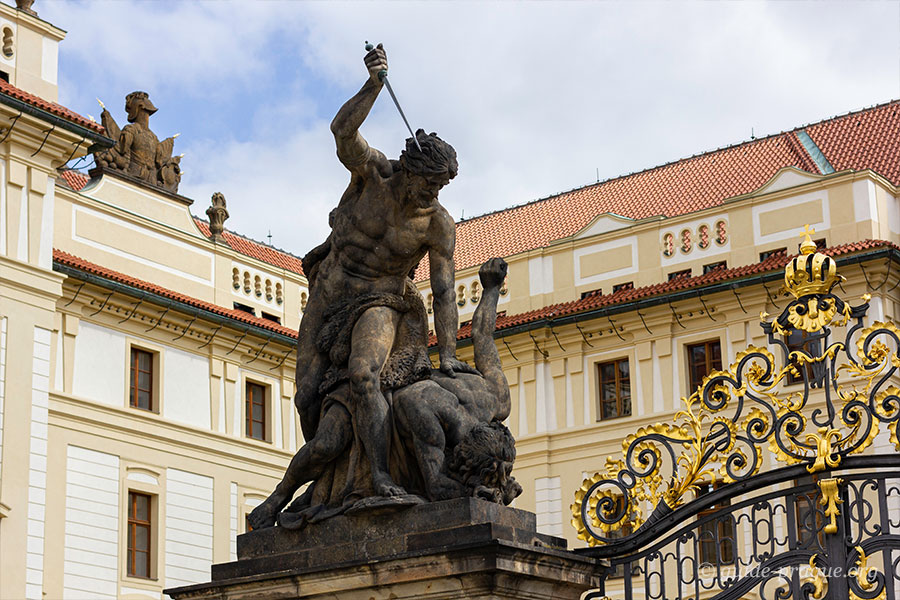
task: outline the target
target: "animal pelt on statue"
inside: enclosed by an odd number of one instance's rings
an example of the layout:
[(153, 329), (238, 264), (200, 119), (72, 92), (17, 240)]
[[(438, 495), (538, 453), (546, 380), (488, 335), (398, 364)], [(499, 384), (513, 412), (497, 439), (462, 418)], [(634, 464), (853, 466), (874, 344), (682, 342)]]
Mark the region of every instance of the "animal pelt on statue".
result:
[(381, 372), (380, 380), (383, 391), (393, 390), (427, 378), (431, 375), (432, 364), (427, 353), (427, 318), (421, 296), (411, 280), (407, 279), (403, 296), (387, 293), (371, 293), (337, 304), (325, 316), (325, 322), (316, 339), (318, 349), (329, 356), (331, 365), (319, 387), (319, 392), (324, 395), (337, 385), (349, 379), (347, 365), (351, 350), (351, 339), (355, 324), (361, 315), (373, 307), (388, 307), (402, 315), (389, 357)]

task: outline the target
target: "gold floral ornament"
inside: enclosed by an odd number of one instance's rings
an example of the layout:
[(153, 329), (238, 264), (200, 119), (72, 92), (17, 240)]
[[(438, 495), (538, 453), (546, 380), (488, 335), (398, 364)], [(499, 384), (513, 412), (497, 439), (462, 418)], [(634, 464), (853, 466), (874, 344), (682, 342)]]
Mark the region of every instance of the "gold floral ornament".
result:
[(804, 584), (809, 583), (812, 587), (811, 593), (808, 597), (814, 600), (821, 600), (825, 598), (828, 588), (828, 581), (823, 571), (816, 566), (815, 562), (818, 555), (815, 554), (810, 557), (809, 564), (811, 571), (811, 575), (803, 580)]
[[(633, 498), (630, 502), (626, 497), (615, 493), (612, 489), (605, 489), (596, 493), (590, 493), (592, 487), (605, 479), (603, 473), (596, 473), (593, 477), (585, 479), (581, 487), (576, 491), (575, 502), (570, 506), (573, 516), (571, 523), (576, 530), (578, 538), (587, 541), (589, 545), (593, 547), (602, 544), (601, 540), (589, 534), (582, 518), (582, 508), (586, 499), (588, 503), (586, 512), (594, 529), (599, 530), (606, 534), (620, 529), (627, 523), (632, 523), (636, 529), (642, 522), (640, 507), (634, 503)], [(599, 519), (600, 512), (606, 521)]]
[(817, 503), (824, 507), (824, 515), (829, 518), (829, 522), (824, 528), (825, 533), (830, 534), (837, 533), (838, 528), (837, 523), (837, 519), (840, 515), (838, 505), (844, 502), (840, 498), (839, 487), (844, 481), (840, 478), (827, 478), (819, 481), (818, 485), (821, 495)]
[[(856, 581), (860, 588), (864, 592), (871, 592), (875, 589), (877, 584), (873, 581), (876, 568), (868, 566), (868, 557), (861, 546), (856, 546), (855, 549), (859, 556), (856, 562), (856, 567), (855, 571), (851, 571), (851, 575), (855, 576)], [(886, 597), (886, 588), (883, 588), (880, 594), (871, 600), (884, 600)], [(862, 600), (851, 589), (850, 594), (850, 600)]]
[(835, 468), (840, 465), (840, 455), (835, 452), (839, 449), (835, 446), (842, 441), (841, 431), (825, 427), (820, 427), (817, 433), (810, 433), (806, 435), (806, 441), (816, 449), (815, 461), (812, 464), (807, 466), (807, 472), (814, 473)]

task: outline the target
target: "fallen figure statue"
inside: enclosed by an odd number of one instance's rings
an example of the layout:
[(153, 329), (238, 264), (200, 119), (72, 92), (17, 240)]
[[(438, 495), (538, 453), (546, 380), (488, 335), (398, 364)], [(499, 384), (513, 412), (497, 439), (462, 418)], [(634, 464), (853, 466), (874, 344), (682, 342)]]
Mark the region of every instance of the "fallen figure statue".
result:
[[(507, 263), (498, 257), (486, 262), (478, 272), (484, 292), (471, 322), (475, 365), (480, 374), (456, 373), (450, 376), (434, 368), (429, 378), (393, 390), (389, 395), (393, 418), (393, 435), (390, 466), (394, 480), (412, 494), (433, 501), (469, 496), (509, 505), (523, 490), (511, 475), (516, 452), (514, 439), (502, 421), (508, 417), (510, 410), (509, 388), (492, 335), (495, 328), (500, 288), (507, 272)], [(274, 492), (247, 517), (253, 530), (278, 525), (295, 528), (345, 512), (365, 502), (367, 494), (345, 490), (339, 494), (330, 493), (338, 484), (328, 467), (349, 454), (354, 471), (366, 457), (355, 448), (351, 414), (341, 401), (326, 402), (316, 435), (297, 452)], [(313, 483), (291, 503), (298, 489), (309, 481)]]

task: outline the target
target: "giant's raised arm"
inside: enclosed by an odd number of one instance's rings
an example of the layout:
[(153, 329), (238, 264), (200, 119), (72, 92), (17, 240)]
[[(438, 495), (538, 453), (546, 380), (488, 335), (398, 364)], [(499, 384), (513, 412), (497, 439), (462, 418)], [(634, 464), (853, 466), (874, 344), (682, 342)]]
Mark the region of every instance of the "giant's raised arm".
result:
[(456, 372), (476, 372), (474, 368), (456, 359), (456, 336), (458, 329), (458, 311), (455, 295), (455, 269), (453, 257), (455, 246), (455, 224), (451, 216), (442, 207), (432, 220), (432, 236), (433, 242), (429, 250), (430, 280), (432, 289), (435, 332), (437, 339), (441, 371), (451, 376)]
[(368, 52), (364, 60), (369, 73), (369, 78), (359, 91), (341, 107), (331, 124), (331, 130), (335, 137), (338, 158), (351, 171), (365, 164), (370, 158), (370, 149), (366, 141), (358, 130), (367, 117), (383, 85), (378, 75), (379, 72), (387, 70), (387, 58), (380, 43), (376, 48)]

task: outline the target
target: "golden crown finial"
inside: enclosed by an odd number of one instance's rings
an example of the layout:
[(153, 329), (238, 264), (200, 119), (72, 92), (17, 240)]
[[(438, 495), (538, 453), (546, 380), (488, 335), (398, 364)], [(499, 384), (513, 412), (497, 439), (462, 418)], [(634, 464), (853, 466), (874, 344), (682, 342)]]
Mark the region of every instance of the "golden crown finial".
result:
[(817, 249), (817, 246), (810, 236), (815, 233), (815, 229), (806, 224), (804, 230), (805, 237), (803, 241), (800, 245), (800, 253), (804, 255), (814, 254)]
[(835, 261), (817, 250), (816, 244), (810, 236), (816, 231), (806, 224), (803, 232), (805, 237), (800, 246), (800, 254), (792, 259), (785, 268), (785, 289), (797, 298), (812, 294), (828, 294), (835, 285), (844, 278), (837, 274)]

